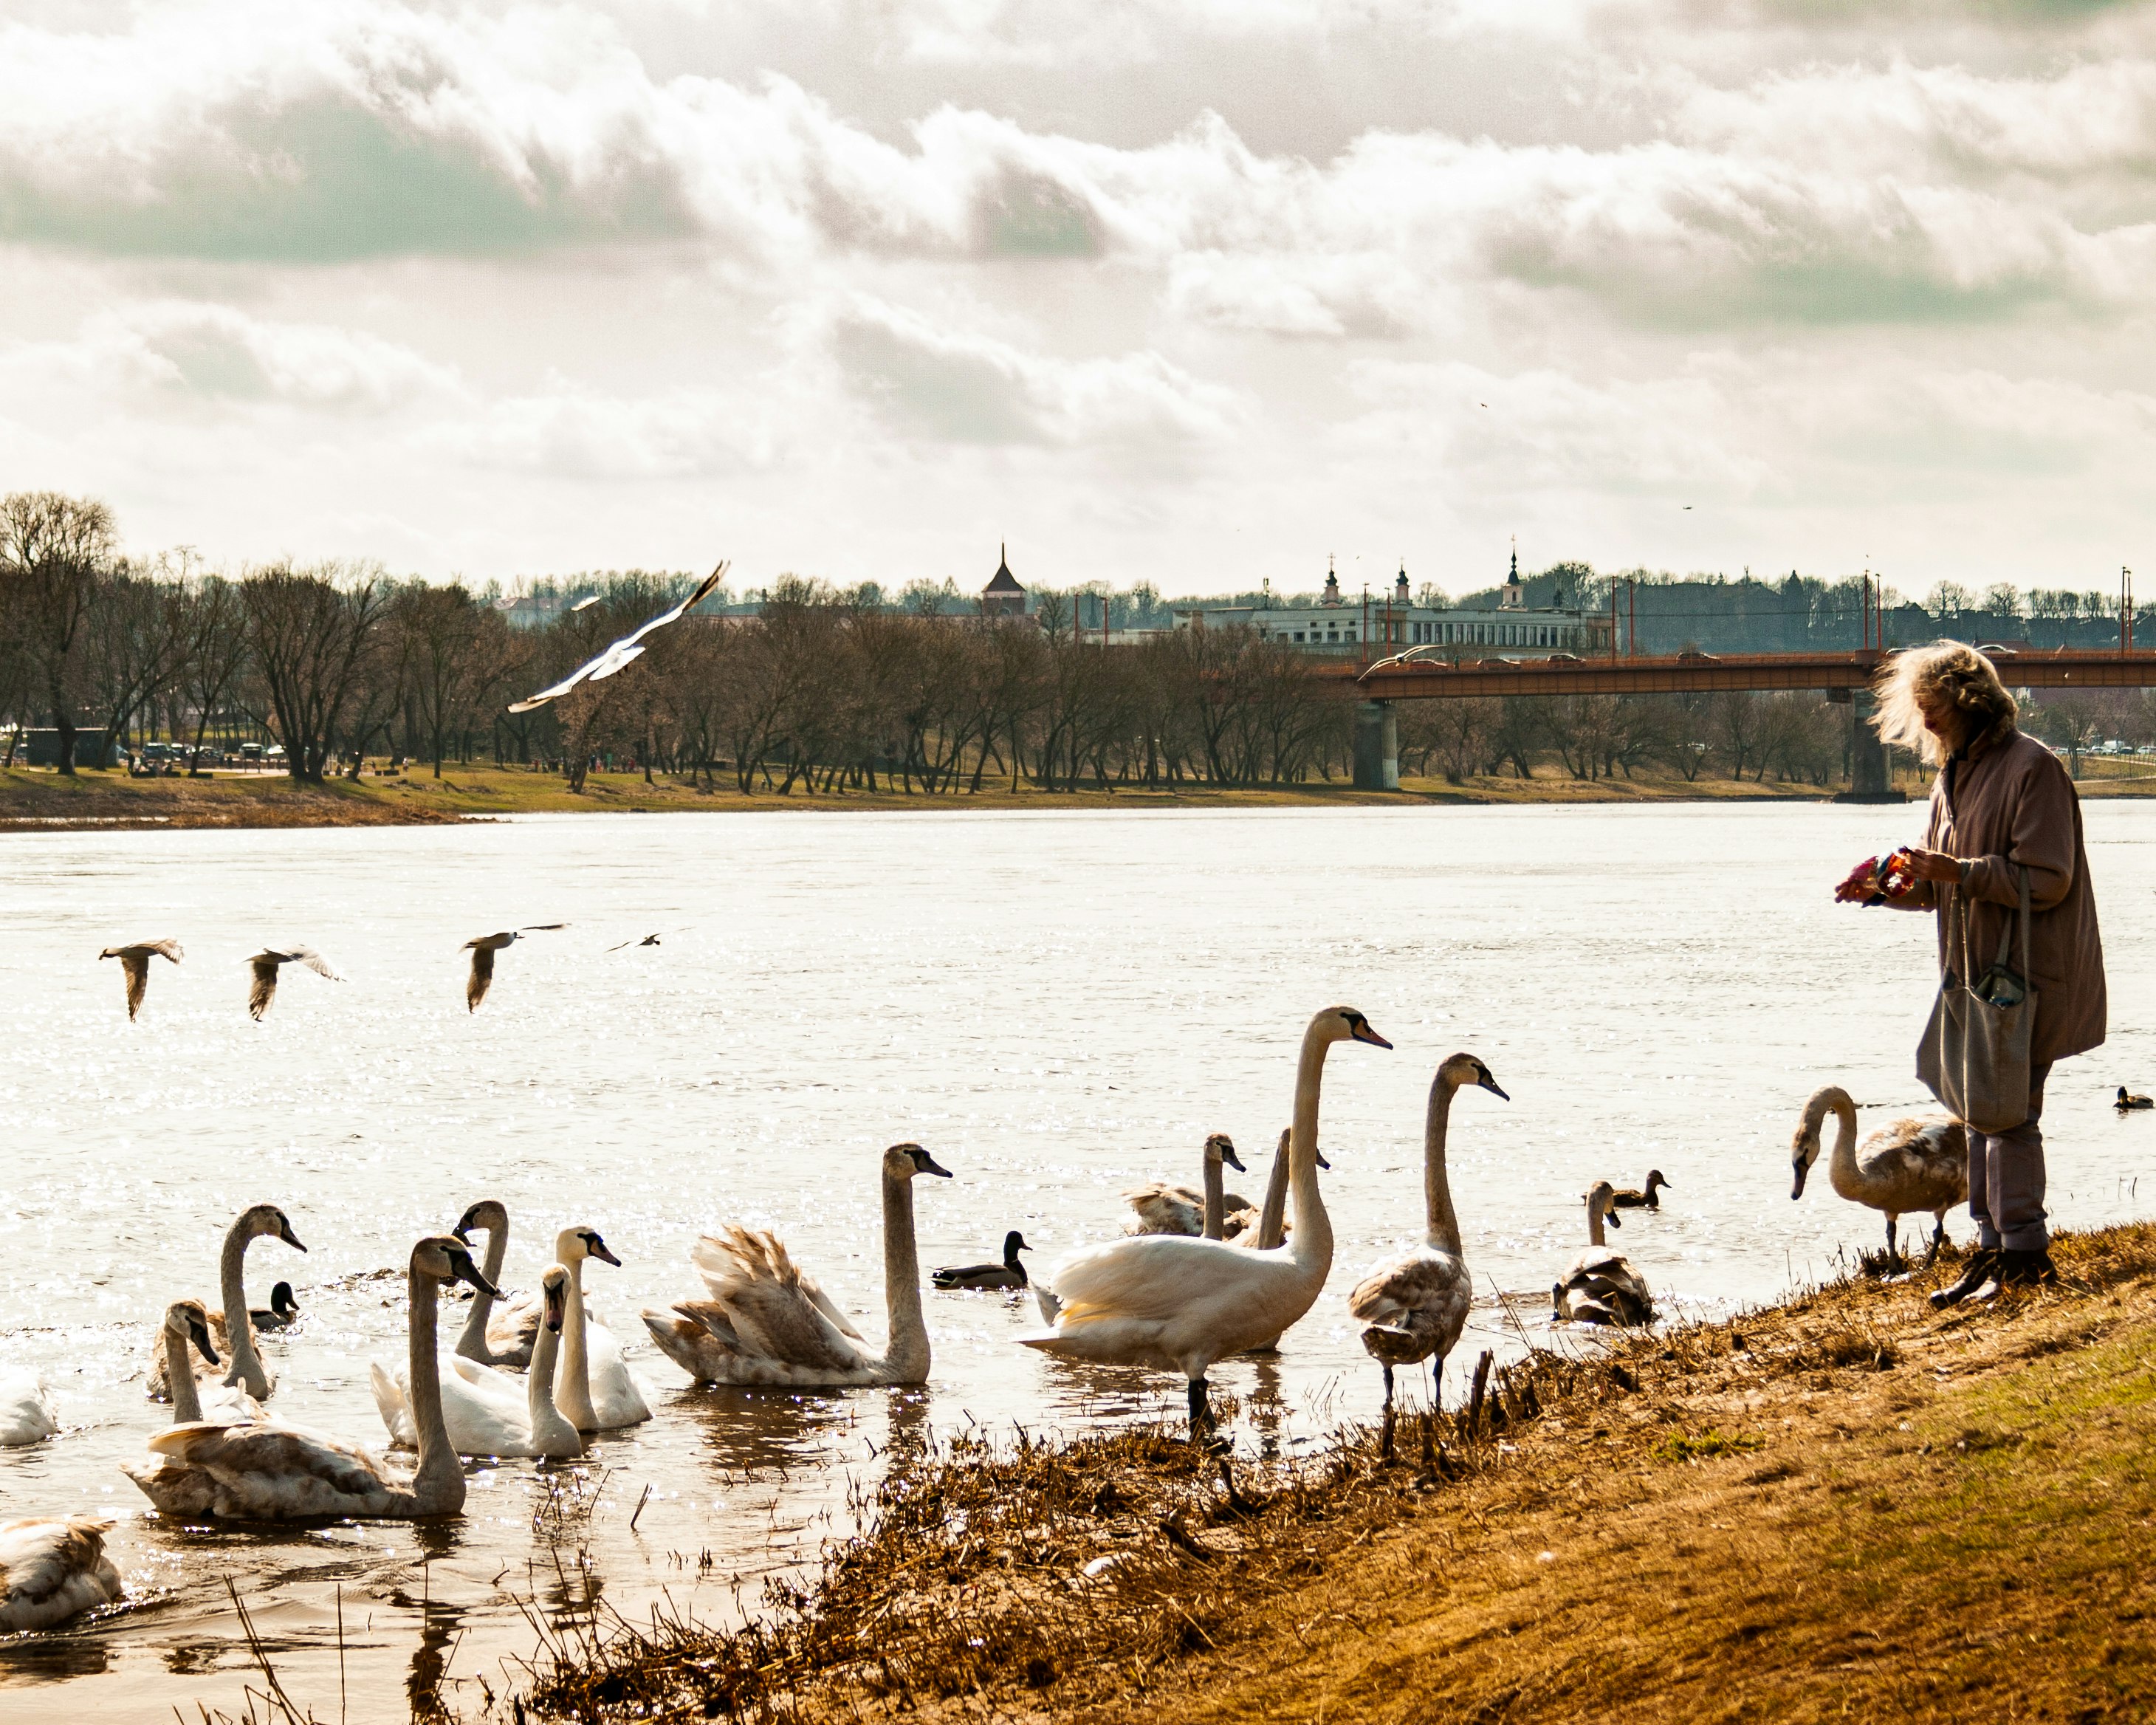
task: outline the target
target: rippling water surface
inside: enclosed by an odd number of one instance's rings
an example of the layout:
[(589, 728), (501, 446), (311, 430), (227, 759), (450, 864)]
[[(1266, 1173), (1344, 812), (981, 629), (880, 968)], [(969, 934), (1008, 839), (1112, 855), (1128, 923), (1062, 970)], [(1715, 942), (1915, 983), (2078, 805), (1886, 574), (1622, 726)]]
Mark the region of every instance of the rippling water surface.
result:
[[(1921, 1107), (1911, 1051), (1933, 987), (1928, 919), (1835, 909), (1828, 890), (1851, 861), (1917, 831), (1917, 809), (1714, 808), (566, 817), (441, 829), (48, 834), (1, 838), (0, 1364), (42, 1369), (62, 1406), (63, 1436), (0, 1455), (0, 1516), (109, 1508), (131, 1603), (72, 1632), (0, 1644), (0, 1709), (11, 1721), (239, 1708), (252, 1666), (225, 1589), (235, 1583), (295, 1699), (331, 1717), (344, 1682), (354, 1719), (401, 1715), (407, 1684), (475, 1712), (535, 1645), (526, 1616), (563, 1621), (597, 1599), (634, 1618), (660, 1600), (717, 1616), (821, 1538), (883, 1455), (969, 1423), (1065, 1427), (1181, 1409), (1181, 1386), (1157, 1375), (1063, 1366), (1012, 1345), (1033, 1313), (997, 1296), (928, 1296), (936, 1367), (927, 1388), (803, 1395), (695, 1390), (643, 1337), (634, 1312), (694, 1291), (690, 1240), (724, 1219), (774, 1227), (874, 1339), (883, 1329), (876, 1153), (917, 1137), (957, 1176), (920, 1184), (918, 1218), (927, 1264), (992, 1257), (1007, 1227), (1023, 1228), (1040, 1263), (1118, 1230), (1120, 1188), (1160, 1174), (1195, 1183), (1203, 1137), (1229, 1131), (1252, 1168), (1229, 1183), (1255, 1198), (1290, 1103), (1296, 1044), (1316, 1007), (1357, 1004), (1398, 1050), (1335, 1049), (1322, 1113), (1338, 1255), (1326, 1292), (1272, 1363), (1228, 1363), (1214, 1381), (1240, 1399), (1240, 1443), (1306, 1441), (1378, 1395), (1342, 1303), (1361, 1265), (1419, 1228), (1422, 1101), (1435, 1064), (1457, 1048), (1484, 1058), (1513, 1099), (1463, 1095), (1451, 1133), (1456, 1202), (1485, 1297), (1457, 1358), (1520, 1343), (1496, 1290), (1539, 1336), (1553, 1271), (1583, 1241), (1584, 1185), (1663, 1169), (1674, 1189), (1622, 1238), (1673, 1310), (1707, 1312), (1770, 1297), (1881, 1232), (1824, 1183), (1789, 1202), (1788, 1140), (1803, 1097), (1830, 1080), (1884, 1110)], [(267, 1346), (283, 1415), (377, 1443), (366, 1362), (402, 1358), (402, 1268), (413, 1240), (490, 1194), (511, 1209), (510, 1286), (531, 1288), (559, 1225), (600, 1228), (624, 1267), (588, 1266), (588, 1295), (655, 1388), (655, 1416), (552, 1479), (531, 1462), (479, 1467), (461, 1522), (229, 1535), (163, 1527), (118, 1470), (160, 1422), (141, 1372), (157, 1314), (182, 1292), (213, 1302), (222, 1230), (249, 1202), (281, 1203), (310, 1251), (258, 1241), (248, 1261), (253, 1301), (289, 1277), (306, 1317)], [(2156, 803), (2102, 803), (2087, 815), (2111, 968), (2112, 1044), (2054, 1077), (2048, 1105), (2055, 1217), (2072, 1224), (2143, 1214), (2156, 1122), (2112, 1116), (2110, 1086), (2153, 1080), (2148, 968)], [(351, 978), (336, 984), (290, 968), (265, 1024), (246, 1018), (244, 956), (273, 941), (311, 942)], [(182, 968), (157, 963), (143, 1018), (131, 1026), (106, 942), (173, 935), (187, 947)], [(467, 1015), (461, 941), (513, 923), (569, 922), (503, 954), (492, 998)]]

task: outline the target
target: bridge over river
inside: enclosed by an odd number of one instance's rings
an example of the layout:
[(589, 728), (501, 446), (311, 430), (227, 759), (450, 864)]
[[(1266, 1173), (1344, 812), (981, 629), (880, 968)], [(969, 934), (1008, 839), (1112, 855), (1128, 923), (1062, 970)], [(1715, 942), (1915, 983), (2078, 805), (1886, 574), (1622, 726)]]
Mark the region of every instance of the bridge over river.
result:
[[(1358, 789), (1399, 788), (1396, 701), (1443, 699), (1812, 690), (1851, 703), (1853, 714), (1868, 706), (1871, 679), (1893, 652), (1868, 650), (1769, 655), (1579, 657), (1561, 655), (1529, 659), (1442, 659), (1424, 649), (1363, 664), (1330, 662), (1318, 668), (1319, 676), (1358, 700), (1353, 780)], [(2156, 687), (2156, 652), (2133, 649), (1999, 650), (1991, 655), (2007, 685), (2018, 688)], [(1884, 753), (1866, 726), (1856, 726), (1852, 797), (1890, 798)]]

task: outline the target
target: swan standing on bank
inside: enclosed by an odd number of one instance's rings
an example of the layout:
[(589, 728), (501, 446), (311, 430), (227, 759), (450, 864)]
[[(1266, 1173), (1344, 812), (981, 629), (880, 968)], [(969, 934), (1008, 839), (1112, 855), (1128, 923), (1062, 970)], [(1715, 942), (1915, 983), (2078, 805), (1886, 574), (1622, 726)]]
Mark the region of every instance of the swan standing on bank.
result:
[(1822, 1122), (1830, 1110), (1837, 1117), (1837, 1132), (1829, 1165), (1829, 1180), (1839, 1197), (1884, 1212), (1889, 1256), (1897, 1258), (1897, 1234), (1900, 1214), (1929, 1213), (1936, 1224), (1930, 1251), (1934, 1257), (1944, 1239), (1944, 1217), (1948, 1209), (1968, 1200), (1967, 1132), (1962, 1122), (1947, 1117), (1900, 1119), (1865, 1141), (1861, 1154), (1857, 1147), (1856, 1105), (1843, 1088), (1827, 1085), (1810, 1097), (1793, 1142), (1793, 1200), (1802, 1198), (1808, 1173), (1820, 1154)]
[(1074, 1253), (1057, 1264), (1049, 1279), (1058, 1308), (1051, 1331), (1018, 1337), (1023, 1344), (1067, 1358), (1179, 1371), (1186, 1379), (1192, 1434), (1194, 1437), (1211, 1425), (1205, 1373), (1214, 1362), (1279, 1336), (1307, 1312), (1322, 1287), (1331, 1264), (1334, 1239), (1318, 1189), (1316, 1154), (1322, 1070), (1330, 1045), (1350, 1040), (1389, 1049), (1391, 1045), (1353, 1008), (1334, 1006), (1313, 1016), (1301, 1040), (1291, 1132), (1291, 1188), (1296, 1225), (1291, 1245), (1281, 1250), (1255, 1251), (1213, 1240), (1167, 1235), (1125, 1238)]
[(1426, 1230), (1423, 1245), (1376, 1263), (1348, 1295), (1348, 1311), (1364, 1323), (1362, 1343), (1383, 1370), (1386, 1418), (1391, 1419), (1394, 1366), (1433, 1361), (1433, 1409), (1440, 1406), (1442, 1363), (1462, 1332), (1471, 1305), (1471, 1276), (1465, 1263), (1460, 1231), (1450, 1194), (1445, 1156), (1450, 1112), (1455, 1093), (1466, 1085), (1483, 1088), (1502, 1099), (1510, 1100), (1480, 1059), (1459, 1052), (1441, 1063), (1431, 1083), (1426, 1110), (1424, 1142)]
[(1650, 1323), (1654, 1317), (1651, 1293), (1646, 1281), (1625, 1256), (1608, 1245), (1604, 1226), (1622, 1227), (1614, 1208), (1614, 1189), (1607, 1181), (1598, 1181), (1585, 1196), (1589, 1245), (1575, 1256), (1564, 1277), (1553, 1290), (1554, 1317), (1560, 1322), (1583, 1322), (1634, 1327)]
[[(308, 1249), (297, 1239), (285, 1213), (275, 1204), (261, 1204), (244, 1211), (228, 1228), (221, 1252), (219, 1277), (223, 1308), (207, 1314), (210, 1330), (220, 1348), (231, 1353), (229, 1370), (223, 1381), (262, 1401), (274, 1394), (275, 1379), (264, 1368), (257, 1350), (244, 1290), (244, 1257), (250, 1242), (256, 1238), (272, 1237), (303, 1253)], [(167, 1373), (167, 1353), (162, 1339), (154, 1346), (148, 1375), (148, 1395), (157, 1401), (170, 1400), (172, 1392)], [(235, 1323), (231, 1314), (240, 1314)]]
[(296, 962), (331, 981), (345, 981), (316, 951), (300, 944), (283, 948), (268, 948), (244, 961), (252, 969), (248, 1011), (256, 1021), (263, 1020), (274, 999), (282, 964)]
[[(542, 1280), (540, 1326), (528, 1379), (521, 1381), (458, 1355), (442, 1363), (439, 1376), (445, 1430), (459, 1455), (568, 1459), (582, 1455), (584, 1446), (580, 1433), (559, 1409), (554, 1399), (557, 1348), (563, 1324), (571, 1275), (558, 1264), (548, 1266)], [(378, 1363), (372, 1363), (369, 1377), (378, 1409), (395, 1445), (413, 1448), (416, 1440), (406, 1372), (393, 1376)]]
[(443, 1284), (461, 1280), (481, 1286), (480, 1274), (464, 1243), (449, 1235), (420, 1239), (408, 1265), (408, 1366), (418, 1454), (413, 1474), (392, 1473), (367, 1449), (276, 1421), (242, 1425), (209, 1420), (177, 1425), (150, 1438), (151, 1465), (124, 1470), (162, 1512), (186, 1517), (260, 1521), (343, 1517), (367, 1519), (416, 1519), (460, 1513), (465, 1498), (465, 1478), (444, 1425), (436, 1344), (438, 1291)]
[(151, 956), (161, 956), (176, 965), (183, 959), (183, 951), (178, 941), (169, 938), (105, 948), (100, 953), (100, 959), (119, 957), (122, 965), (128, 1015), (131, 1022), (135, 1019), (145, 998)]
[(1222, 1239), (1224, 1216), (1230, 1210), (1240, 1212), (1250, 1208), (1246, 1199), (1224, 1192), (1223, 1164), (1247, 1173), (1228, 1135), (1215, 1132), (1204, 1141), (1201, 1191), (1157, 1181), (1125, 1191), (1121, 1195), (1134, 1214), (1122, 1230), (1128, 1236), (1165, 1235)]
[(918, 1174), (951, 1177), (921, 1147), (907, 1142), (882, 1152), (880, 1170), (888, 1340), (882, 1354), (870, 1353), (866, 1340), (812, 1278), (796, 1266), (775, 1234), (734, 1227), (698, 1240), (690, 1258), (707, 1284), (709, 1298), (680, 1302), (671, 1317), (646, 1309), (642, 1317), (659, 1348), (700, 1382), (809, 1388), (920, 1384), (928, 1377), (932, 1354), (923, 1314), (913, 1214), (912, 1183)]
[(74, 1515), (21, 1519), (0, 1524), (0, 1633), (47, 1629), (121, 1596), (122, 1584), (116, 1568), (103, 1552), (103, 1538), (116, 1524), (112, 1518)]

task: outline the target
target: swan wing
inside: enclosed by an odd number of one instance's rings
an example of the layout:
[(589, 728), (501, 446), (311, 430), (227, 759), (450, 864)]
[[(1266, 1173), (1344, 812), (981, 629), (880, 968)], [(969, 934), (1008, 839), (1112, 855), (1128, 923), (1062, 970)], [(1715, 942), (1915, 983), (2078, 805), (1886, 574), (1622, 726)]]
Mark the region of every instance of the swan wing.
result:
[(369, 1362), (369, 1379), (373, 1398), (393, 1447), (416, 1447), (416, 1438), (408, 1398), (402, 1374), (393, 1377), (379, 1362)]
[(116, 1525), (111, 1518), (77, 1516), (27, 1518), (0, 1525), (0, 1632), (39, 1629), (59, 1623), (86, 1609), (118, 1598), (122, 1589), (117, 1570), (103, 1552), (104, 1536)]
[(243, 1425), (203, 1421), (173, 1425), (151, 1435), (146, 1446), (155, 1454), (223, 1480), (290, 1481), (296, 1486), (317, 1485), (343, 1497), (363, 1497), (403, 1488), (369, 1450), (303, 1428), (266, 1422)]
[(1381, 1359), (1421, 1358), (1450, 1351), (1464, 1328), (1471, 1303), (1471, 1287), (1466, 1266), (1450, 1254), (1428, 1249), (1409, 1252), (1373, 1266), (1348, 1295), (1348, 1311), (1368, 1327), (1363, 1337), (1367, 1348)]
[(1135, 1214), (1125, 1231), (1137, 1236), (1156, 1235), (1201, 1235), (1204, 1229), (1204, 1196), (1190, 1189), (1157, 1182), (1128, 1189), (1120, 1195)]
[(704, 1236), (692, 1250), (692, 1258), (745, 1352), (799, 1364), (837, 1370), (853, 1370), (867, 1362), (862, 1338), (851, 1325), (832, 1317), (835, 1309), (812, 1280), (803, 1276), (775, 1235), (734, 1228), (721, 1237)]
[(1272, 1286), (1277, 1257), (1195, 1237), (1148, 1234), (1121, 1239), (1075, 1252), (1057, 1263), (1048, 1279), (1061, 1307), (1056, 1322), (1060, 1330), (1109, 1317), (1162, 1323), (1183, 1314), (1198, 1301), (1239, 1304)]
[(588, 1382), (593, 1407), (602, 1429), (613, 1429), (648, 1420), (651, 1416), (641, 1381), (627, 1363), (619, 1342), (604, 1325), (588, 1319), (586, 1329)]
[(0, 1448), (29, 1445), (55, 1435), (59, 1430), (57, 1411), (42, 1378), (33, 1372), (14, 1371), (0, 1377)]

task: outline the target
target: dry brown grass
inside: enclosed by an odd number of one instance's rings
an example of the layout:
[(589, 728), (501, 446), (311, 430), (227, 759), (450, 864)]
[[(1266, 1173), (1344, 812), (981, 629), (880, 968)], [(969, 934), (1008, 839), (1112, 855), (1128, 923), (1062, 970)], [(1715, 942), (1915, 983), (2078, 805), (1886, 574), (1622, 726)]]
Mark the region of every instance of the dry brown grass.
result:
[(1848, 1280), (1732, 1322), (1612, 1340), (1607, 1353), (1574, 1361), (1542, 1353), (1495, 1378), (1485, 1426), (1408, 1421), (1388, 1462), (1373, 1430), (1351, 1427), (1312, 1459), (1221, 1469), (1166, 1431), (999, 1448), (973, 1440), (894, 1470), (813, 1580), (774, 1592), (759, 1623), (730, 1635), (680, 1623), (612, 1630), (567, 1646), (521, 1702), (533, 1717), (812, 1720), (897, 1717), (1194, 1722), (1257, 1717), (1318, 1721), (1825, 1718), (1861, 1711), (1903, 1719), (2112, 1718), (2156, 1707), (2155, 1582), (2145, 1563), (2156, 1493), (2147, 1446), (2156, 1394), (2156, 1227), (2137, 1225), (2061, 1240), (2062, 1286), (1979, 1312), (1933, 1315), (1921, 1297), (1955, 1262), (1897, 1285)]

